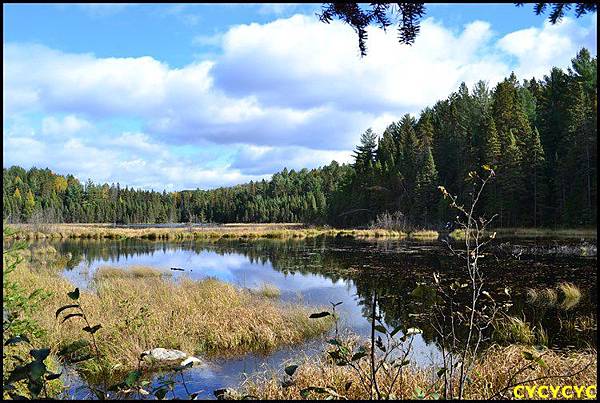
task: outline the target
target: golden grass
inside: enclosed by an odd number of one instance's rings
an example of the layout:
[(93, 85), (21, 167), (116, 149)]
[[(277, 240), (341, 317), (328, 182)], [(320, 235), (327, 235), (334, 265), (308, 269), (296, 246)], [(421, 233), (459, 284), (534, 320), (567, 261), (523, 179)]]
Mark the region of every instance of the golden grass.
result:
[[(329, 319), (308, 319), (309, 315), (314, 309), (279, 302), (238, 289), (233, 286), (214, 279), (199, 281), (183, 279), (176, 284), (155, 276), (138, 278), (130, 277), (106, 277), (96, 283), (97, 292), (81, 292), (80, 301), (92, 325), (101, 324), (102, 328), (96, 333), (100, 349), (112, 366), (119, 364), (122, 370), (134, 368), (141, 352), (156, 347), (179, 349), (189, 354), (229, 355), (270, 350), (283, 345), (290, 345), (321, 334), (331, 327), (332, 323)], [(33, 317), (47, 333), (43, 342), (55, 352), (70, 342), (88, 337), (81, 329), (85, 325), (80, 318), (74, 318), (62, 324), (54, 316), (59, 307), (71, 303), (66, 294), (74, 288), (69, 282), (51, 270), (37, 270), (26, 267), (21, 267), (10, 275), (27, 290), (41, 288), (53, 294)]]
[(557, 237), (576, 237), (597, 238), (597, 228), (591, 228), (554, 229), (546, 228), (500, 228), (494, 230), (500, 235), (535, 237), (550, 237), (548, 236)]
[(133, 265), (135, 266), (129, 266), (125, 268), (106, 266), (99, 267), (94, 274), (95, 281), (111, 278), (146, 278), (150, 277), (173, 276), (169, 271), (162, 270), (152, 267)]
[[(536, 340), (536, 334), (531, 328), (528, 323), (519, 318), (513, 317), (509, 317), (494, 321), (494, 327), (493, 336), (494, 340), (504, 343), (517, 343), (529, 345), (533, 344)], [(546, 336), (543, 332), (540, 336)]]
[(436, 231), (430, 230), (418, 230), (420, 231), (416, 231), (409, 233), (409, 237), (412, 238), (422, 240), (433, 240), (438, 239), (439, 235), (440, 234)]
[(559, 288), (563, 295), (563, 299), (560, 305), (562, 309), (568, 310), (572, 308), (578, 304), (581, 298), (581, 292), (579, 288), (575, 285), (571, 283), (564, 282), (559, 284)]
[(25, 224), (12, 224), (8, 226), (16, 232), (11, 238), (18, 239), (62, 239), (75, 238), (98, 239), (114, 239), (137, 238), (156, 240), (179, 240), (202, 239), (243, 239), (262, 238), (275, 239), (308, 238), (322, 236), (345, 236), (359, 238), (400, 238), (407, 237), (405, 233), (399, 231), (383, 230), (351, 230), (324, 228), (308, 228), (295, 224), (265, 224), (227, 225), (212, 227), (190, 228), (113, 228), (107, 225), (98, 224), (94, 225), (88, 224), (52, 224), (46, 232), (35, 231), (31, 225)]
[(275, 285), (267, 283), (263, 283), (256, 289), (250, 290), (250, 292), (256, 295), (260, 295), (267, 298), (275, 299), (280, 297), (281, 295), (281, 291)]
[[(251, 395), (261, 399), (279, 399), (284, 400), (301, 399), (300, 391), (310, 386), (325, 387), (331, 388), (340, 395), (352, 400), (368, 399), (369, 395), (361, 386), (361, 382), (356, 373), (347, 367), (338, 367), (325, 357), (305, 358), (294, 375), (295, 383), (287, 387), (281, 386), (281, 373), (267, 373), (246, 382), (242, 390), (234, 394), (239, 397), (243, 395)], [(470, 377), (473, 381), (465, 385), (465, 399), (487, 399), (508, 385), (510, 378), (517, 369), (531, 363), (524, 358), (523, 351), (530, 351), (523, 347), (514, 345), (506, 347), (494, 346), (488, 349), (480, 360), (476, 363)], [(517, 375), (514, 382), (519, 382), (544, 376), (553, 376), (576, 372), (581, 369), (587, 368), (580, 373), (571, 377), (556, 379), (545, 379), (527, 383), (527, 385), (547, 385), (547, 383), (565, 385), (595, 385), (597, 381), (597, 352), (592, 350), (578, 352), (562, 353), (550, 351), (542, 357), (547, 367), (537, 365)], [(440, 367), (417, 368), (413, 366), (408, 366), (402, 376), (401, 381), (397, 382), (392, 390), (395, 397), (401, 399), (415, 398), (415, 389), (428, 390), (437, 378), (436, 373)], [(381, 389), (386, 390), (390, 381), (382, 375), (378, 380)], [(328, 396), (312, 393), (311, 398), (324, 398)], [(506, 391), (505, 397), (512, 398), (512, 388)], [(367, 361), (363, 359), (362, 364), (368, 374)], [(349, 388), (345, 389), (350, 381)]]
[[(500, 237), (552, 237), (580, 238), (597, 239), (597, 229), (593, 228), (569, 229), (558, 229), (536, 228), (499, 228), (483, 232), (483, 236), (491, 236), (494, 232)], [(466, 234), (463, 229), (457, 229), (448, 234), (456, 240), (464, 240)]]

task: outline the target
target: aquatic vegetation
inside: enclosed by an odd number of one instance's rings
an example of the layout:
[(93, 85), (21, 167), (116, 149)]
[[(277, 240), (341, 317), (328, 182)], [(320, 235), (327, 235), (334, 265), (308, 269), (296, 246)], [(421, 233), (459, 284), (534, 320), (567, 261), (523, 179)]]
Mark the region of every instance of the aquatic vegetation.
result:
[(277, 239), (295, 239), (310, 238), (322, 236), (346, 236), (358, 238), (404, 238), (406, 233), (394, 230), (378, 229), (362, 229), (350, 230), (325, 228), (308, 228), (296, 225), (287, 224), (270, 224), (224, 225), (212, 227), (195, 227), (187, 228), (183, 227), (169, 228), (148, 227), (144, 228), (114, 228), (108, 225), (98, 224), (56, 224), (52, 226), (53, 231), (45, 232), (33, 231), (31, 226), (27, 224), (14, 224), (10, 226), (16, 231), (11, 238), (28, 240), (43, 239), (72, 239), (76, 238), (91, 239), (114, 239), (137, 238), (152, 240), (184, 240), (207, 239), (252, 239), (256, 238)]
[(152, 267), (140, 266), (129, 266), (124, 268), (108, 266), (102, 266), (97, 269), (94, 274), (94, 280), (101, 280), (109, 278), (144, 278), (151, 277), (172, 276), (171, 272)]
[[(325, 397), (331, 391), (347, 399), (356, 400), (368, 399), (369, 396), (361, 386), (361, 380), (355, 371), (346, 366), (338, 366), (328, 357), (324, 355), (319, 358), (305, 358), (299, 362), (293, 378), (293, 382), (283, 383), (279, 374), (274, 372), (259, 374), (245, 382), (243, 388), (232, 393), (233, 397), (240, 398), (245, 395), (255, 396), (259, 399), (295, 399)], [(527, 349), (520, 346), (513, 345), (506, 347), (494, 346), (488, 349), (482, 357), (474, 363), (473, 373), (478, 375), (465, 385), (464, 398), (469, 399), (488, 399), (508, 384), (516, 368), (523, 367), (528, 363), (527, 354), (533, 354)], [(560, 380), (566, 384), (582, 385), (595, 384), (597, 380), (597, 350), (589, 350), (564, 353), (546, 350), (543, 356), (544, 365), (536, 365), (516, 375), (512, 382), (519, 382), (544, 376), (564, 374), (571, 367), (574, 374)], [(420, 369), (412, 364), (405, 368), (401, 381), (395, 383), (392, 392), (395, 397), (400, 399), (423, 398), (440, 398), (439, 390), (435, 387), (440, 371), (439, 366), (428, 366)], [(391, 381), (383, 376), (377, 381), (384, 389)], [(529, 385), (538, 385), (547, 384), (547, 380), (541, 379), (526, 383)], [(310, 393), (305, 392), (310, 387), (314, 387)], [(320, 394), (318, 388), (327, 392)]]
[(250, 290), (251, 292), (252, 293), (256, 295), (260, 295), (267, 298), (275, 299), (280, 297), (281, 296), (281, 292), (279, 288), (272, 284), (267, 283), (263, 283), (256, 289)]
[(433, 240), (438, 238), (440, 234), (436, 231), (430, 230), (417, 230), (419, 231), (414, 231), (409, 233), (409, 238), (428, 240)]
[(536, 335), (528, 323), (521, 319), (516, 317), (509, 317), (497, 320), (493, 324), (494, 328), (493, 337), (497, 342), (508, 343), (517, 343), (530, 345), (534, 343), (536, 339)]
[[(155, 347), (174, 348), (192, 354), (233, 355), (253, 351), (267, 351), (283, 345), (290, 345), (321, 334), (333, 326), (329, 319), (315, 321), (308, 318), (310, 310), (300, 305), (284, 304), (269, 298), (239, 289), (232, 285), (213, 279), (194, 281), (185, 278), (176, 284), (161, 277), (121, 277), (110, 276), (101, 278), (95, 283), (96, 291), (82, 291), (80, 300), (91, 322), (103, 324), (98, 333), (98, 346), (112, 367), (117, 364), (123, 370), (134, 367), (141, 352)], [(35, 270), (28, 267), (22, 267), (13, 273), (14, 279), (26, 289), (41, 288), (52, 294), (34, 315), (34, 319), (45, 332), (42, 342), (57, 350), (72, 342), (81, 338), (81, 324), (76, 320), (70, 320), (61, 325), (55, 314), (57, 308), (69, 303), (66, 294), (74, 288), (68, 281), (49, 270)]]
[(579, 288), (574, 284), (570, 283), (562, 282), (564, 283), (559, 284), (559, 288), (563, 295), (563, 299), (560, 305), (561, 308), (567, 310), (571, 309), (578, 304), (581, 298), (581, 292)]
[(538, 289), (528, 288), (526, 292), (527, 300), (528, 303), (538, 306), (549, 307), (555, 307), (559, 299), (559, 296), (556, 290), (557, 289), (562, 293), (562, 300), (558, 307), (568, 311), (578, 304), (582, 296), (581, 291), (574, 283), (562, 282), (555, 289), (547, 287), (548, 288)]

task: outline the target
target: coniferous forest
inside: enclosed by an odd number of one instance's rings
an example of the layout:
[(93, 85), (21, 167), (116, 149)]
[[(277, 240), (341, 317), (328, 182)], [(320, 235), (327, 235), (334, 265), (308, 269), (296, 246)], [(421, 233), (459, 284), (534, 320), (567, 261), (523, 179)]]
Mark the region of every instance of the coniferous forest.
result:
[(97, 222), (122, 224), (180, 222), (300, 222), (341, 226), (365, 226), (383, 212), (400, 214), (411, 226), (436, 227), (452, 219), (452, 212), (436, 187), (442, 185), (453, 194), (466, 198), (471, 188), (465, 178), (486, 163), (496, 171), (496, 177), (484, 194), (479, 213), (487, 216), (497, 214), (496, 227), (552, 227), (595, 226), (597, 221), (597, 61), (586, 49), (581, 49), (567, 71), (555, 67), (543, 77), (520, 80), (513, 74), (491, 88), (482, 80), (469, 89), (464, 83), (445, 99), (423, 110), (417, 118), (407, 114), (378, 134), (367, 128), (355, 150), (353, 165), (341, 165), (335, 162), (317, 169), (285, 170), (273, 175), (271, 179), (212, 190), (186, 190), (172, 193), (131, 189), (115, 184), (82, 183), (71, 175), (62, 176), (45, 169), (13, 167), (3, 169), (3, 218), (9, 222)]

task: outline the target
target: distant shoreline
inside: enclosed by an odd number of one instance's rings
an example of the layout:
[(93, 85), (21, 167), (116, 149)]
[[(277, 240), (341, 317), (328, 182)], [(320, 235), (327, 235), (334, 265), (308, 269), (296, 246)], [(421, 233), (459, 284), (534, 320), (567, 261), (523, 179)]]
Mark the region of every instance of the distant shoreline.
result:
[[(149, 224), (115, 225), (111, 223), (80, 223), (64, 224), (4, 224), (15, 232), (13, 239), (67, 239), (71, 238), (116, 239), (137, 238), (154, 240), (201, 239), (216, 239), (220, 238), (239, 239), (270, 238), (276, 239), (299, 238), (308, 238), (320, 236), (333, 236), (359, 238), (404, 238), (426, 240), (435, 240), (442, 236), (448, 235), (455, 239), (464, 239), (464, 234), (457, 230), (451, 233), (432, 230), (400, 231), (381, 229), (340, 229), (325, 227), (313, 227), (300, 223), (260, 223), (252, 224), (240, 223), (218, 224), (188, 224), (184, 223), (168, 224)], [(565, 229), (523, 228), (501, 228), (489, 232), (490, 236), (495, 231), (497, 236), (510, 237), (559, 237), (597, 239), (597, 228)]]

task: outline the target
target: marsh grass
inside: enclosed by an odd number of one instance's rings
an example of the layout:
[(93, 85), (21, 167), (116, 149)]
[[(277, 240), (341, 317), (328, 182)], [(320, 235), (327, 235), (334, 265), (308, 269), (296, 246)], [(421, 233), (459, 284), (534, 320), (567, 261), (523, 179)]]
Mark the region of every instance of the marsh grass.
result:
[[(582, 295), (581, 291), (574, 283), (562, 282), (554, 289), (549, 287), (541, 289), (528, 288), (526, 292), (526, 299), (529, 304), (542, 307), (555, 307), (557, 306), (564, 310), (569, 310), (576, 306), (580, 302)], [(559, 298), (559, 292), (561, 295), (560, 300), (562, 301), (558, 305)]]
[(569, 310), (578, 304), (580, 300), (582, 295), (580, 289), (575, 285), (571, 283), (564, 282), (559, 284), (559, 288), (562, 293), (563, 297), (560, 307), (565, 310)]
[(420, 231), (415, 231), (408, 234), (409, 238), (411, 238), (421, 240), (433, 240), (438, 239), (439, 235), (440, 234), (436, 231), (430, 230), (418, 230)]
[(97, 281), (112, 278), (143, 278), (167, 276), (167, 277), (172, 276), (171, 272), (152, 267), (135, 265), (122, 268), (121, 267), (105, 266), (99, 267), (95, 272), (93, 278)]
[[(107, 362), (99, 364), (125, 371), (135, 368), (139, 356), (142, 351), (158, 347), (179, 349), (189, 354), (228, 356), (252, 352), (267, 352), (283, 345), (291, 345), (322, 334), (332, 326), (332, 321), (326, 318), (316, 320), (307, 318), (313, 310), (299, 305), (284, 304), (261, 295), (256, 295), (215, 279), (195, 281), (185, 278), (175, 284), (159, 276), (145, 277), (135, 277), (107, 276), (95, 283), (96, 291), (82, 291), (79, 300), (91, 323), (103, 325), (96, 334), (99, 348)], [(43, 343), (55, 352), (69, 343), (87, 337), (81, 328), (86, 325), (78, 318), (73, 318), (62, 324), (55, 316), (57, 308), (70, 303), (66, 294), (74, 288), (67, 280), (57, 275), (55, 271), (22, 267), (13, 273), (14, 279), (26, 289), (41, 288), (52, 293), (36, 313), (34, 318), (45, 331)], [(91, 372), (98, 371), (97, 363), (88, 362), (85, 366)]]
[(322, 228), (307, 228), (299, 225), (285, 224), (281, 225), (271, 224), (226, 225), (213, 227), (174, 228), (113, 228), (106, 225), (76, 224), (55, 224), (46, 232), (35, 231), (29, 224), (14, 224), (10, 227), (16, 232), (11, 238), (28, 240), (41, 239), (68, 239), (72, 238), (95, 239), (116, 239), (137, 238), (153, 240), (231, 239), (252, 239), (256, 238), (277, 239), (299, 239), (323, 236), (336, 236), (362, 238), (401, 238), (406, 237), (406, 233), (399, 231), (376, 229), (359, 229), (353, 230)]
[(536, 340), (536, 335), (534, 331), (526, 321), (516, 317), (507, 317), (496, 321), (493, 324), (494, 329), (493, 333), (493, 337), (497, 342), (506, 343), (517, 343), (529, 345), (533, 344)]
[(265, 298), (276, 299), (281, 296), (281, 292), (279, 288), (272, 284), (268, 283), (262, 283), (259, 287), (255, 289), (251, 289), (250, 292), (255, 295), (259, 295), (265, 297)]
[[(295, 382), (287, 387), (282, 386), (280, 373), (267, 372), (254, 377), (245, 382), (244, 387), (236, 395), (251, 395), (261, 399), (301, 399), (300, 391), (310, 386), (325, 387), (331, 388), (340, 395), (352, 400), (369, 399), (369, 395), (361, 386), (361, 381), (353, 370), (348, 367), (337, 366), (324, 356), (306, 358), (301, 362), (294, 376)], [(523, 351), (531, 351), (524, 347), (514, 345), (506, 347), (493, 346), (487, 350), (483, 356), (475, 362), (472, 380), (466, 384), (464, 398), (469, 399), (488, 399), (497, 391), (507, 386), (516, 369), (532, 363), (524, 358)], [(544, 376), (560, 375), (586, 368), (581, 373), (558, 380), (561, 384), (576, 385), (588, 385), (597, 383), (597, 353), (595, 350), (563, 353), (548, 351), (543, 358), (546, 366), (535, 365), (516, 376), (514, 383)], [(438, 366), (419, 368), (413, 365), (406, 367), (401, 380), (394, 384), (393, 393), (398, 399), (407, 399), (416, 398), (417, 387), (426, 392), (437, 379)], [(526, 383), (528, 385), (547, 385), (551, 380), (544, 379)], [(377, 381), (384, 390), (390, 381), (383, 376)], [(506, 390), (506, 397), (512, 397), (512, 390)], [(312, 393), (311, 398), (328, 396)], [(431, 393), (424, 398), (433, 398)]]

